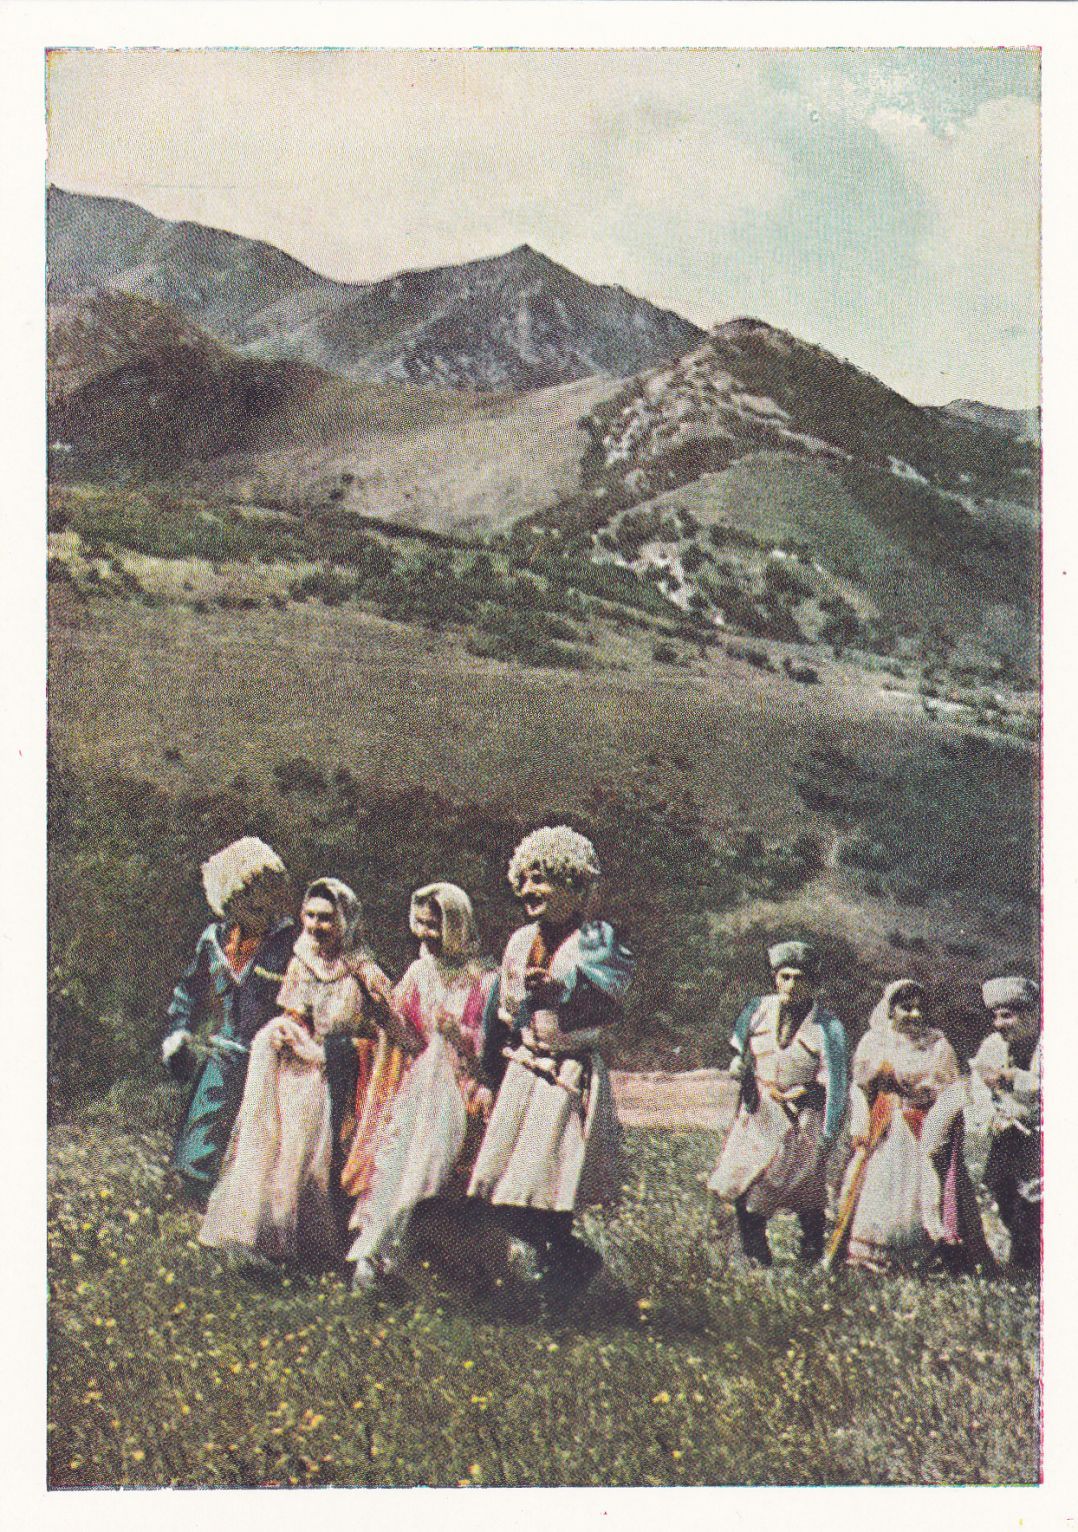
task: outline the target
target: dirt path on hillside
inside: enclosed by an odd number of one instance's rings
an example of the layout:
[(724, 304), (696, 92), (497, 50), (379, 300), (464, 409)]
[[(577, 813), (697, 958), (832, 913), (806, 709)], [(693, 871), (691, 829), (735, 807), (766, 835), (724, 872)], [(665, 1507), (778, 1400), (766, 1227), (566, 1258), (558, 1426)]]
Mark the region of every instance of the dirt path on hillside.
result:
[(725, 1072), (717, 1069), (702, 1069), (678, 1073), (656, 1072), (611, 1072), (611, 1079), (618, 1116), (624, 1126), (668, 1129), (697, 1129), (723, 1131), (732, 1119), (736, 1104), (736, 1085)]

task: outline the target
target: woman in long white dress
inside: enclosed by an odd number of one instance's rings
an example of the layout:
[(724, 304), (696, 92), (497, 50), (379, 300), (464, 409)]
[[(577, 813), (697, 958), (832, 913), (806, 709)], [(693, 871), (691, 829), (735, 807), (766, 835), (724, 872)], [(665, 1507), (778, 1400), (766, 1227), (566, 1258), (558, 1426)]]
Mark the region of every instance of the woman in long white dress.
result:
[(918, 1262), (937, 1252), (952, 1269), (990, 1262), (963, 1153), (963, 1111), (968, 1091), (954, 1050), (943, 1033), (926, 1021), (924, 987), (912, 979), (900, 979), (887, 985), (853, 1057), (850, 1109), (852, 1157), (845, 1175), (828, 1255), (832, 1261), (844, 1248), (848, 1264), (878, 1271)]
[(362, 945), (362, 910), (354, 891), (334, 878), (322, 878), (308, 887), (302, 907), (302, 927), (277, 998), (282, 1013), (262, 1027), (253, 1042), (243, 1099), (218, 1183), (211, 1195), (200, 1232), (201, 1244), (253, 1257), (318, 1264), (338, 1255), (340, 1242), (331, 1184), (333, 1145), (331, 1097), (326, 1075), (326, 1042), (335, 1035), (356, 1035), (385, 1025), (385, 1011), (377, 1011), (371, 999), (388, 992), (388, 982)]
[(420, 953), (393, 992), (395, 1008), (427, 1043), (396, 1098), (374, 1152), (374, 1166), (369, 1194), (357, 1204), (351, 1221), (357, 1235), (347, 1258), (355, 1263), (354, 1288), (365, 1289), (396, 1263), (416, 1207), (425, 1199), (453, 1194), (463, 1197), (493, 1099), (482, 1072), (484, 1024), (498, 975), (481, 963), (472, 904), (465, 890), (443, 881), (416, 890), (411, 899), (410, 928), (421, 944)]

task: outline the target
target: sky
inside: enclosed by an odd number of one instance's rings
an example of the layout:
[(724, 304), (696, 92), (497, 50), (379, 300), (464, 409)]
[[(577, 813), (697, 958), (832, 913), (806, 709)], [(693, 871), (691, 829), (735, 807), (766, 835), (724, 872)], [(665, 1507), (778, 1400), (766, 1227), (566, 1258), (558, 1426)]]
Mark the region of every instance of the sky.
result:
[(591, 281), (617, 283), (706, 327), (743, 314), (756, 316), (847, 358), (921, 404), (966, 397), (1012, 408), (1031, 407), (1039, 398), (1039, 67), (1033, 50), (912, 49), (461, 51), (61, 50), (48, 58), (49, 179), (68, 190), (127, 198), (161, 217), (190, 219), (270, 242), (327, 276), (358, 281), (496, 254), (526, 242)]

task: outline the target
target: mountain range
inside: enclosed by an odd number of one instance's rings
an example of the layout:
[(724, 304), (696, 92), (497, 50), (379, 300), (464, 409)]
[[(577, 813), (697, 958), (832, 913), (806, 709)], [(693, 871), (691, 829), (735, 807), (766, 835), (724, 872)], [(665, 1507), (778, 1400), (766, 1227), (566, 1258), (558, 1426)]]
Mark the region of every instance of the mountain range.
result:
[(1040, 414), (960, 400), (938, 407), (916, 406), (862, 369), (757, 318), (737, 318), (705, 331), (618, 288), (589, 283), (525, 245), (498, 257), (361, 284), (332, 282), (268, 245), (190, 223), (167, 223), (128, 203), (53, 190), (49, 194), (49, 397), (53, 471), (69, 477), (174, 479), (205, 496), (311, 513), (352, 511), (425, 528), (486, 533), (524, 523), (576, 539), (585, 557), (629, 563), (674, 601), (777, 631), (764, 608), (767, 549), (797, 548), (816, 567), (814, 600), (853, 608), (868, 627), (894, 633), (930, 626), (948, 637), (1018, 623), (1028, 657), (1035, 623)]

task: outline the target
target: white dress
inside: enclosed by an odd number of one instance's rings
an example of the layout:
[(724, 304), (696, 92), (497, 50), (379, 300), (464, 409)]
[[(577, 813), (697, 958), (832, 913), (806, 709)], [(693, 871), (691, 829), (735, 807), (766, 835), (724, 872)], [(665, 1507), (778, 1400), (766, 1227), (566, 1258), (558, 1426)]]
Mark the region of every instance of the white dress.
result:
[(324, 1260), (337, 1252), (338, 1236), (330, 1192), (332, 1153), (331, 1108), (321, 1041), (332, 1032), (354, 1032), (363, 1021), (365, 996), (359, 981), (341, 957), (327, 964), (306, 936), (300, 937), (277, 998), (284, 1013), (262, 1027), (253, 1040), (243, 1099), (218, 1182), (209, 1199), (199, 1237), (205, 1246), (251, 1252), (276, 1260)]
[(759, 1104), (751, 1113), (742, 1102), (707, 1188), (728, 1202), (744, 1196), (746, 1210), (768, 1217), (780, 1210), (802, 1213), (821, 1211), (826, 1207), (828, 1162), (833, 1144), (824, 1135), (825, 1112), (824, 1101), (828, 1078), (822, 1033), (815, 1004), (784, 1046), (780, 1045), (778, 995), (765, 997), (751, 1021), (747, 1040), (759, 1092)]
[[(509, 1061), (469, 1187), (469, 1194), (497, 1204), (565, 1212), (591, 1205), (610, 1204), (619, 1198), (623, 1178), (619, 1130), (608, 1072), (596, 1048), (603, 1027), (562, 1034), (554, 1011), (538, 1011), (507, 1055)], [(501, 1019), (511, 1025), (525, 997), (525, 972), (540, 927), (532, 923), (516, 931), (507, 944), (502, 963), (499, 1008)], [(563, 979), (577, 961), (579, 931), (572, 932), (559, 946), (548, 965), (551, 980)]]
[(357, 1204), (351, 1226), (359, 1232), (348, 1254), (349, 1261), (389, 1268), (406, 1234), (412, 1214), (421, 1201), (444, 1192), (459, 1169), (475, 1124), (485, 1122), (485, 1107), (477, 1076), (484, 1008), (496, 975), (470, 966), (454, 970), (426, 953), (409, 967), (394, 993), (394, 1006), (428, 1042), (394, 1101), (392, 1111), (375, 1148), (372, 1182), (368, 1197)]
[(950, 1232), (942, 1202), (943, 1187), (931, 1159), (944, 1146), (967, 1096), (954, 1050), (941, 1032), (931, 1027), (915, 1035), (887, 1026), (864, 1034), (853, 1057), (850, 1114), (851, 1134), (870, 1139), (868, 1150), (853, 1155), (845, 1176), (838, 1206), (842, 1209), (855, 1197), (846, 1256), (851, 1264), (883, 1266), (924, 1250), (929, 1244), (945, 1240)]

